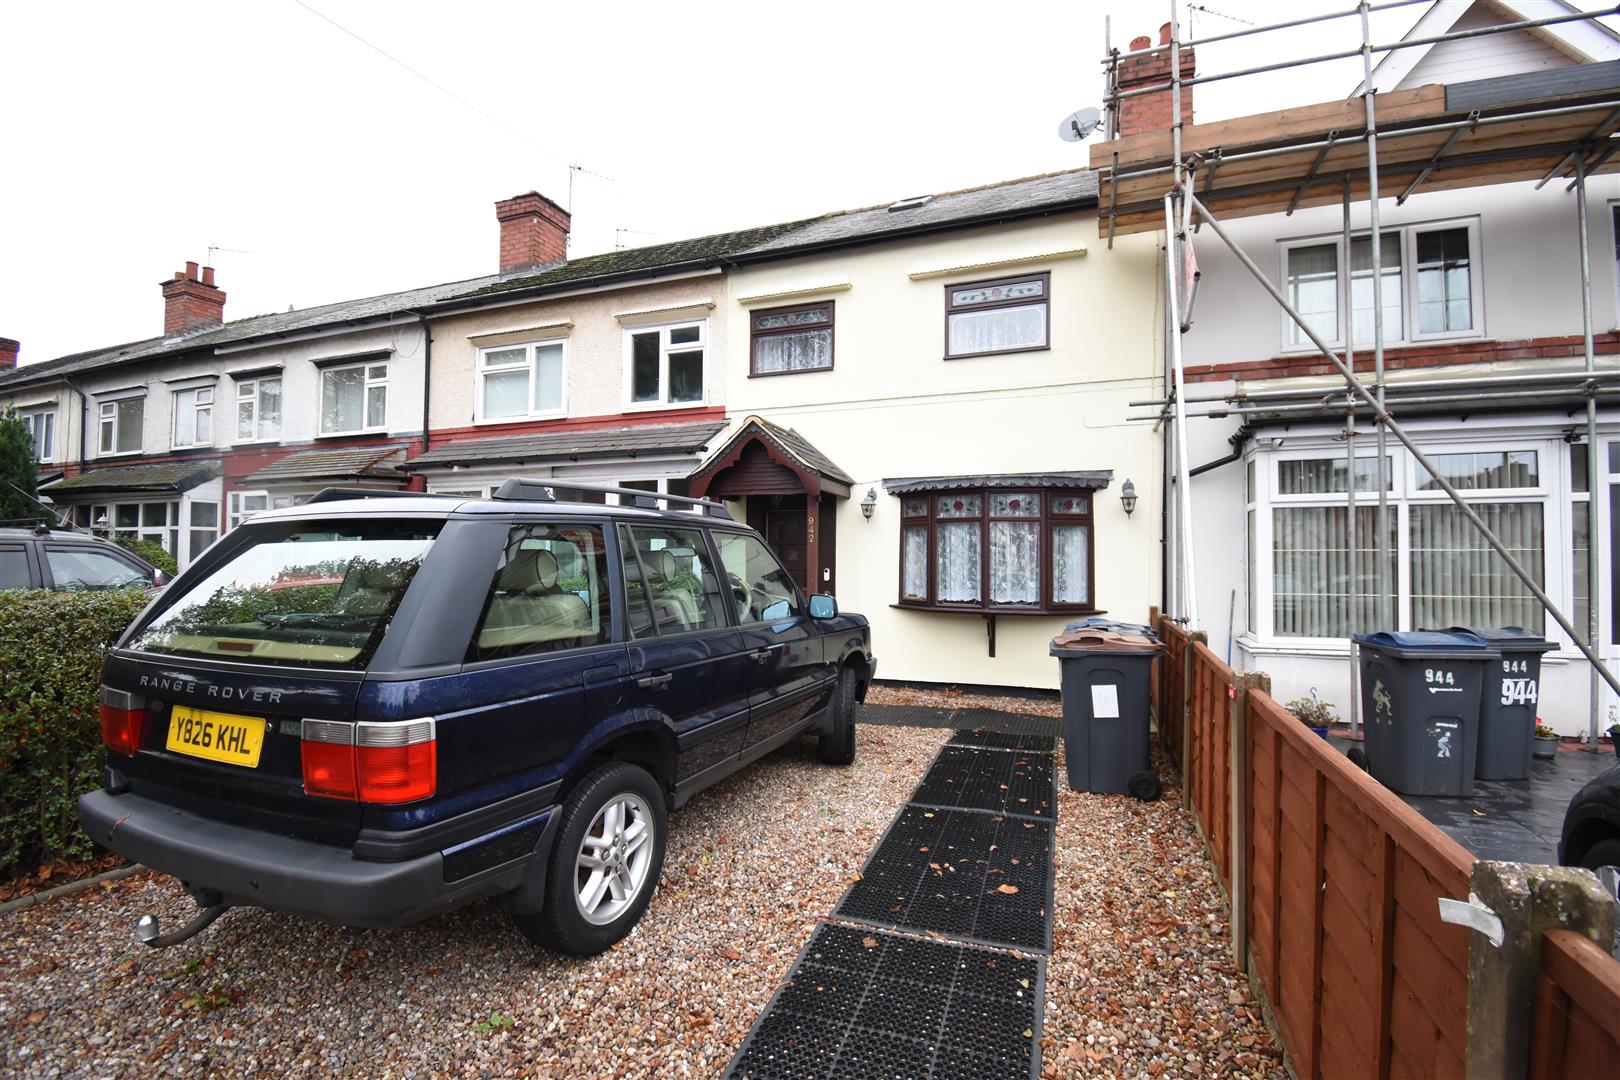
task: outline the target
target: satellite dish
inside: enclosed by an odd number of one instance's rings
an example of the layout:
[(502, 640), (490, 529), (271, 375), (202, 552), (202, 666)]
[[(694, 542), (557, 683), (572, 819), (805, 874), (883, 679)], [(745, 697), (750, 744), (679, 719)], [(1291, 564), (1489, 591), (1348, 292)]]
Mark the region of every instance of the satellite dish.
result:
[(1102, 125), (1100, 110), (1094, 107), (1086, 107), (1071, 114), (1061, 122), (1059, 130), (1060, 137), (1066, 142), (1080, 142)]

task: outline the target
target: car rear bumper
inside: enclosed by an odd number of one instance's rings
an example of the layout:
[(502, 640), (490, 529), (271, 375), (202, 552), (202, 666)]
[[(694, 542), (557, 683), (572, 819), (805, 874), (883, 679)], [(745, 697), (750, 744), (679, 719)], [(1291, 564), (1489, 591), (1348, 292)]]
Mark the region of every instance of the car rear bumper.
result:
[[(446, 882), (445, 854), (437, 851), (398, 861), (359, 861), (345, 848), (271, 834), (202, 817), (132, 793), (113, 794), (101, 789), (79, 798), (79, 822), (93, 840), (133, 860), (181, 880), (189, 887), (217, 890), (231, 903), (262, 907), (347, 925), (377, 927), (405, 926), (475, 898), (509, 892), (523, 883), (533, 861), (544, 867), (559, 816), (553, 807), (524, 825), (534, 827), (540, 836), (533, 848), (513, 858)], [(496, 835), (510, 836), (510, 827)]]

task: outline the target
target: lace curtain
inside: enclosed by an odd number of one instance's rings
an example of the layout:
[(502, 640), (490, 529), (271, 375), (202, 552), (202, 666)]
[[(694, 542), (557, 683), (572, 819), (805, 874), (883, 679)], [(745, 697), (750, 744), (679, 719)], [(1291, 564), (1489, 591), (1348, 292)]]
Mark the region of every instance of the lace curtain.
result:
[(832, 366), (832, 329), (817, 329), (802, 332), (758, 337), (754, 343), (754, 372), (759, 373), (775, 373), (824, 369)]
[(1083, 603), (1089, 600), (1089, 525), (1064, 525), (1053, 527), (1053, 599), (1055, 603)]
[(936, 528), (937, 556), (936, 583), (937, 599), (942, 602), (980, 603), (981, 528), (978, 522), (962, 523), (942, 523)]
[(990, 525), (990, 595), (993, 603), (1038, 605), (1039, 601), (1040, 567), (1039, 523), (992, 521)]
[(923, 526), (909, 526), (904, 531), (903, 567), (903, 599), (927, 601), (927, 528)]
[(949, 354), (957, 355), (1036, 347), (1046, 344), (1047, 306), (1043, 303), (994, 310), (957, 312), (949, 315)]

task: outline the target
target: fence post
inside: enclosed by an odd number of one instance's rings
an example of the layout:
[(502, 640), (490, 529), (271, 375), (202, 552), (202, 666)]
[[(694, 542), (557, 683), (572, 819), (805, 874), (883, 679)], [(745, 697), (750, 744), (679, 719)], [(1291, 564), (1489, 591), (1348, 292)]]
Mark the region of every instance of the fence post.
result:
[(1192, 721), (1192, 703), (1194, 692), (1194, 642), (1207, 643), (1208, 637), (1204, 631), (1190, 631), (1183, 645), (1181, 692), (1181, 746), (1180, 769), (1182, 777), (1182, 809), (1190, 809), (1192, 805), (1192, 784), (1190, 772), (1191, 764), (1190, 760)]
[(1229, 814), (1229, 855), (1231, 862), (1231, 920), (1233, 961), (1240, 970), (1248, 972), (1249, 853), (1248, 836), (1249, 775), (1247, 691), (1253, 689), (1269, 694), (1270, 684), (1269, 676), (1260, 672), (1233, 672), (1234, 695), (1230, 702), (1229, 723), (1229, 749), (1231, 806)]
[(1588, 936), (1607, 951), (1613, 948), (1616, 925), (1615, 904), (1592, 872), (1573, 868), (1483, 861), (1474, 864), (1469, 901), (1474, 913), (1441, 914), (1448, 922), (1472, 915), (1467, 924), (1476, 929), (1469, 942), (1468, 985), (1467, 1073), (1470, 1078), (1499, 1077), (1514, 1080), (1528, 1075), (1530, 1042), (1543, 933), (1552, 929), (1569, 929)]

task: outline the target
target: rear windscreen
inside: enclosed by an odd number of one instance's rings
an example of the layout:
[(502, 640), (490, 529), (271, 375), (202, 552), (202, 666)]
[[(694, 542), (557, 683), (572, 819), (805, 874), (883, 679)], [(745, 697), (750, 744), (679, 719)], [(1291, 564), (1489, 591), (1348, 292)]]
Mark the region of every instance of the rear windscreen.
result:
[(250, 662), (344, 668), (363, 668), (380, 641), (404, 593), (439, 530), (440, 522), (363, 522), (343, 521), (243, 527), (252, 536), (251, 542), (206, 576), (176, 583), (179, 595), (165, 598), (162, 610), (129, 641), (127, 647), (150, 652), (215, 657)]

